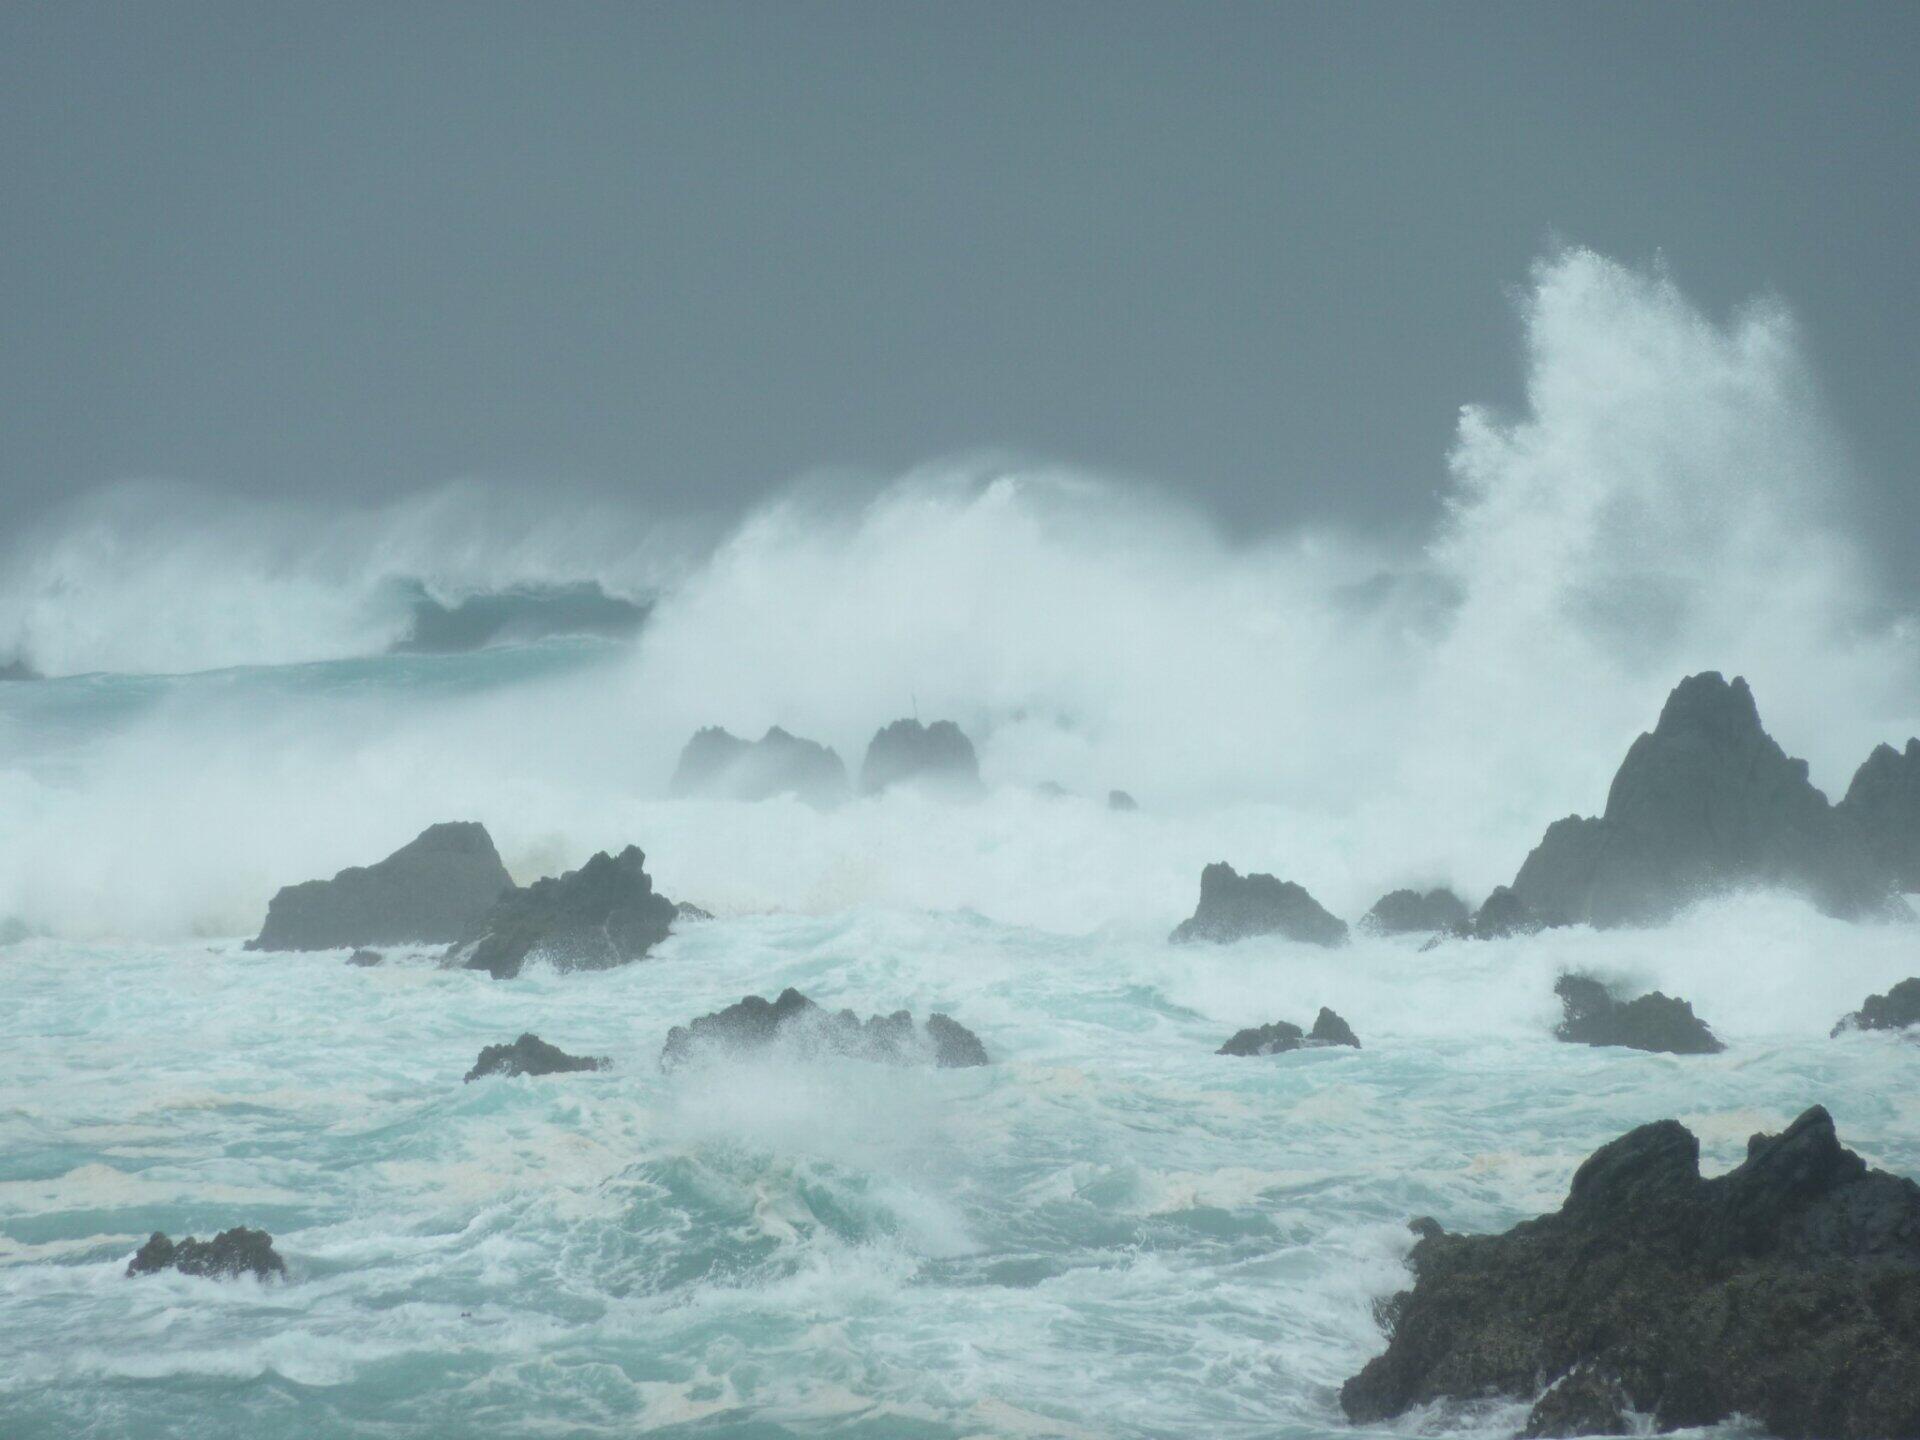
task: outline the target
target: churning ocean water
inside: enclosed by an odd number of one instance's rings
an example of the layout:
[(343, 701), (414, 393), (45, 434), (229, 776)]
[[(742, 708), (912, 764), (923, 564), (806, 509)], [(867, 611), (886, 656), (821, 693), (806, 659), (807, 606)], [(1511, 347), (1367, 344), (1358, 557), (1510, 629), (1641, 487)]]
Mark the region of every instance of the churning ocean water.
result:
[[(1920, 732), (1913, 625), (1886, 606), (1832, 497), (1842, 463), (1784, 317), (1762, 308), (1716, 324), (1667, 282), (1574, 251), (1543, 266), (1526, 307), (1527, 411), (1463, 415), (1442, 524), (1412, 548), (1319, 531), (1234, 543), (1165, 495), (1061, 471), (973, 461), (866, 488), (799, 486), (719, 537), (674, 540), (644, 515), (533, 514), (469, 490), (344, 516), (200, 505), (174, 492), (112, 495), (47, 523), (0, 563), (0, 654), (48, 677), (0, 685), (0, 1437), (446, 1436), (1283, 1437), (1346, 1434), (1337, 1387), (1384, 1345), (1372, 1307), (1407, 1282), (1408, 1219), (1493, 1230), (1557, 1205), (1581, 1159), (1634, 1124), (1675, 1116), (1697, 1131), (1709, 1172), (1816, 1102), (1873, 1165), (1920, 1175), (1920, 1047), (1886, 1035), (1827, 1035), (1838, 1016), (1920, 968), (1920, 927), (1835, 923), (1782, 894), (1728, 896), (1663, 928), (1441, 944), (1365, 937), (1332, 952), (1271, 940), (1170, 947), (1210, 860), (1293, 878), (1350, 921), (1390, 887), (1450, 883), (1473, 901), (1509, 878), (1548, 821), (1601, 809), (1614, 767), (1680, 676), (1710, 667), (1749, 678), (1767, 727), (1831, 795), (1877, 742)], [(443, 820), (482, 820), (521, 883), (635, 842), (662, 892), (713, 910), (628, 968), (497, 981), (413, 954), (354, 969), (342, 955), (243, 952), (277, 887), (373, 861)], [(957, 720), (979, 744), (988, 795), (970, 806), (891, 794), (834, 809), (663, 799), (677, 750), (697, 726), (784, 727), (858, 757), (877, 727), (910, 713)], [(991, 1066), (900, 1072), (845, 1060), (658, 1069), (671, 1025), (791, 985), (830, 1007), (948, 1012), (982, 1037)], [(646, 614), (631, 638), (534, 638), (446, 655), (408, 645), (410, 605), (586, 583)], [(1669, 1057), (1557, 1044), (1554, 978), (1569, 968), (1686, 997), (1729, 1047), (1717, 1056)], [(286, 1284), (122, 1274), (147, 1233), (208, 1234), (241, 1223), (273, 1232)], [(1212, 1053), (1240, 1027), (1312, 1017), (1325, 1004), (1353, 1023), (1364, 1048), (1237, 1060)], [(600, 1073), (461, 1083), (478, 1050), (524, 1032), (615, 1063)], [(1408, 1417), (1397, 1433), (1511, 1434), (1510, 1408)]]

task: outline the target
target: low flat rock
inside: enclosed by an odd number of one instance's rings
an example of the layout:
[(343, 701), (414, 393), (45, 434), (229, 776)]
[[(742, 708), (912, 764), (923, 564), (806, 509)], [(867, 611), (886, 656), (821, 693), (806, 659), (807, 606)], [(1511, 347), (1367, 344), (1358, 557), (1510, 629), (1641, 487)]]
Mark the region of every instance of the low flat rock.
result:
[(1896, 983), (1887, 993), (1870, 995), (1859, 1010), (1843, 1018), (1831, 1032), (1836, 1036), (1846, 1030), (1901, 1030), (1920, 1025), (1920, 978), (1909, 978)]
[(236, 1227), (219, 1233), (210, 1241), (201, 1241), (191, 1236), (177, 1242), (156, 1231), (134, 1256), (126, 1271), (128, 1278), (172, 1269), (193, 1276), (228, 1279), (250, 1274), (263, 1281), (275, 1277), (285, 1278), (285, 1264), (272, 1247), (272, 1236), (263, 1230)]
[(1237, 1032), (1215, 1053), (1227, 1056), (1265, 1056), (1306, 1048), (1337, 1046), (1360, 1048), (1360, 1042), (1348, 1023), (1330, 1009), (1322, 1007), (1310, 1032), (1304, 1032), (1296, 1025), (1282, 1020)]
[(488, 1076), (513, 1077), (602, 1070), (612, 1063), (604, 1058), (584, 1057), (568, 1054), (528, 1031), (512, 1043), (487, 1046), (482, 1049), (474, 1065), (463, 1078), (466, 1083)]
[(732, 1059), (780, 1049), (804, 1058), (829, 1054), (894, 1065), (929, 1065), (939, 1068), (964, 1068), (989, 1064), (987, 1054), (977, 1035), (942, 1013), (932, 1013), (922, 1029), (906, 1010), (860, 1019), (852, 1010), (830, 1012), (790, 987), (772, 1001), (754, 995), (670, 1031), (660, 1061), (667, 1069), (702, 1055)]
[(1201, 879), (1200, 898), (1194, 915), (1174, 929), (1169, 938), (1172, 943), (1208, 942), (1225, 943), (1261, 935), (1278, 935), (1291, 940), (1329, 947), (1345, 944), (1349, 936), (1346, 924), (1323, 909), (1301, 885), (1258, 872), (1243, 877), (1224, 861), (1205, 866)]
[(1554, 987), (1563, 1004), (1563, 1019), (1554, 1031), (1557, 1039), (1570, 1043), (1631, 1048), (1644, 1051), (1675, 1054), (1712, 1054), (1726, 1049), (1703, 1020), (1696, 1017), (1689, 1002), (1656, 991), (1622, 1002), (1602, 983), (1590, 977), (1570, 974), (1561, 976)]

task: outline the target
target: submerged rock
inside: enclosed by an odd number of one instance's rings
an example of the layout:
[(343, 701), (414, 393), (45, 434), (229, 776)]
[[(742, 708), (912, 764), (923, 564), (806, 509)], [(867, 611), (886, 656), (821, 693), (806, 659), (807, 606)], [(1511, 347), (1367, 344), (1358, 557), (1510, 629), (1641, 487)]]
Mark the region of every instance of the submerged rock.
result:
[(600, 851), (579, 869), (504, 893), (468, 936), (449, 950), (448, 961), (504, 978), (517, 976), (527, 959), (538, 954), (562, 970), (604, 969), (638, 960), (668, 934), (676, 913), (673, 902), (653, 891), (643, 852), (630, 844), (616, 858)]
[(1636, 739), (1613, 781), (1600, 818), (1569, 817), (1553, 824), (1518, 872), (1511, 889), (1532, 913), (1547, 924), (1591, 923), (1596, 926), (1658, 923), (1702, 896), (1753, 884), (1800, 891), (1826, 914), (1852, 919), (1890, 915), (1890, 878), (1810, 781), (1806, 761), (1789, 758), (1763, 729), (1747, 682), (1707, 672), (1686, 679), (1670, 694), (1654, 730)]
[(1109, 810), (1119, 812), (1136, 812), (1139, 808), (1137, 801), (1126, 790), (1114, 789), (1109, 791), (1107, 802)]
[(1282, 1021), (1237, 1032), (1215, 1053), (1230, 1056), (1264, 1056), (1305, 1048), (1336, 1046), (1360, 1047), (1360, 1043), (1350, 1026), (1332, 1010), (1322, 1007), (1310, 1032), (1304, 1032), (1296, 1025)]
[(285, 1278), (285, 1264), (272, 1247), (272, 1237), (266, 1231), (237, 1227), (219, 1233), (210, 1241), (202, 1241), (190, 1236), (176, 1243), (164, 1234), (156, 1231), (134, 1256), (125, 1273), (129, 1277), (173, 1269), (185, 1274), (211, 1278), (235, 1278), (248, 1273), (263, 1281), (276, 1276)]
[[(1438, 1399), (1539, 1398), (1537, 1435), (1592, 1433), (1573, 1424), (1609, 1424), (1608, 1404), (1649, 1415), (1656, 1431), (1718, 1424), (1739, 1413), (1787, 1440), (1873, 1440), (1920, 1435), (1920, 1186), (1869, 1167), (1839, 1144), (1829, 1114), (1816, 1105), (1779, 1135), (1755, 1135), (1742, 1166), (1714, 1180), (1700, 1177), (1698, 1140), (1671, 1119), (1642, 1127), (1601, 1148), (1578, 1169), (1563, 1208), (1497, 1235), (1453, 1236), (1427, 1220), (1410, 1257), (1414, 1286), (1383, 1305), (1388, 1347), (1343, 1386), (1341, 1405), (1353, 1423), (1376, 1424)], [(1561, 1406), (1539, 1392), (1571, 1375), (1578, 1390)]]
[(1555, 989), (1562, 1001), (1564, 1018), (1555, 1031), (1556, 1038), (1571, 1043), (1632, 1048), (1645, 1051), (1676, 1054), (1716, 1054), (1726, 1049), (1703, 1020), (1695, 1016), (1689, 1002), (1654, 991), (1624, 1003), (1617, 1000), (1604, 984), (1587, 976), (1568, 974), (1557, 980)]
[(1175, 944), (1202, 941), (1222, 943), (1260, 935), (1277, 934), (1289, 939), (1324, 946), (1344, 945), (1348, 937), (1346, 924), (1323, 909), (1303, 887), (1260, 872), (1241, 877), (1228, 863), (1218, 862), (1203, 868), (1199, 902), (1194, 915), (1175, 928), (1168, 939)]
[(671, 1067), (704, 1052), (730, 1057), (753, 1054), (781, 1045), (801, 1055), (830, 1054), (895, 1065), (925, 1064), (943, 1068), (963, 1068), (988, 1064), (986, 1050), (974, 1033), (942, 1013), (933, 1013), (919, 1030), (907, 1010), (861, 1020), (851, 1009), (830, 1013), (790, 987), (770, 1002), (759, 996), (747, 996), (735, 1004), (670, 1030), (661, 1058), (662, 1067)]
[(483, 1047), (473, 1067), (463, 1077), (466, 1083), (488, 1076), (518, 1077), (601, 1070), (611, 1065), (608, 1059), (570, 1055), (529, 1032), (523, 1034), (512, 1044), (499, 1044)]
[(793, 735), (775, 725), (757, 742), (746, 741), (717, 726), (699, 730), (683, 749), (670, 784), (670, 793), (677, 797), (703, 797), (750, 801), (790, 796), (819, 809), (830, 808), (847, 800), (850, 788), (845, 764), (832, 748)]
[(1441, 931), (1465, 924), (1471, 913), (1463, 901), (1449, 889), (1441, 887), (1423, 893), (1410, 889), (1399, 889), (1382, 896), (1359, 922), (1361, 930), (1375, 934), (1397, 934)]
[(284, 887), (273, 897), (261, 935), (245, 943), (248, 950), (301, 951), (403, 944), (444, 944), (457, 939), (513, 884), (485, 828), (474, 822), (452, 822), (432, 825), (412, 841), (373, 866), (345, 868), (328, 881), (314, 880)]
[(1920, 1025), (1920, 978), (1909, 978), (1896, 983), (1887, 993), (1870, 995), (1859, 1010), (1845, 1017), (1836, 1025), (1831, 1033), (1836, 1036), (1846, 1029), (1875, 1030), (1903, 1029)]
[(1836, 812), (1866, 851), (1890, 875), (1897, 890), (1920, 893), (1920, 738), (1911, 738), (1902, 753), (1885, 744), (1878, 746), (1856, 773)]
[(950, 798), (975, 798), (984, 792), (974, 745), (955, 723), (942, 720), (927, 726), (915, 719), (900, 719), (878, 731), (870, 743), (862, 766), (860, 788), (863, 795), (876, 795), (897, 786), (906, 785)]

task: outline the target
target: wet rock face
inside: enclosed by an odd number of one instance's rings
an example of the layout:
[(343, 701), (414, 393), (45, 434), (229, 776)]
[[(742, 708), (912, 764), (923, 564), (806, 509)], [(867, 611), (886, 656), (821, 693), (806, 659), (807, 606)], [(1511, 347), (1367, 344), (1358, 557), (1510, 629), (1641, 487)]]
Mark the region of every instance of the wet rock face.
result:
[(829, 747), (795, 736), (776, 725), (758, 741), (748, 742), (719, 727), (702, 728), (684, 747), (669, 788), (675, 797), (702, 797), (756, 802), (789, 795), (821, 810), (843, 803), (851, 793), (846, 768), (838, 754)]
[(1201, 941), (1224, 943), (1255, 936), (1277, 934), (1288, 939), (1324, 946), (1335, 946), (1347, 943), (1347, 925), (1323, 909), (1303, 887), (1260, 872), (1241, 877), (1230, 865), (1220, 862), (1206, 866), (1202, 873), (1200, 899), (1194, 915), (1174, 929), (1169, 938), (1174, 944)]
[(1362, 930), (1375, 934), (1438, 932), (1466, 923), (1470, 915), (1468, 908), (1450, 889), (1436, 888), (1423, 893), (1410, 889), (1400, 889), (1382, 896), (1359, 922)]
[(513, 884), (484, 826), (469, 821), (434, 824), (405, 846), (373, 866), (347, 868), (326, 881), (315, 880), (284, 887), (273, 897), (262, 933), (245, 945), (250, 950), (299, 951), (409, 944), (444, 944), (459, 938)]
[(974, 799), (984, 792), (974, 745), (952, 721), (937, 721), (928, 726), (910, 718), (895, 721), (877, 732), (871, 741), (862, 766), (860, 788), (863, 795), (876, 795), (897, 786), (908, 786), (947, 798)]
[(1414, 1286), (1382, 1307), (1390, 1329), (1388, 1348), (1342, 1387), (1341, 1406), (1355, 1423), (1380, 1423), (1430, 1401), (1500, 1396), (1526, 1401), (1565, 1377), (1578, 1389), (1561, 1401), (1542, 1395), (1529, 1434), (1593, 1434), (1626, 1407), (1651, 1417), (1657, 1430), (1715, 1424), (1742, 1413), (1784, 1440), (1873, 1440), (1920, 1435), (1920, 1186), (1869, 1167), (1839, 1144), (1828, 1112), (1815, 1106), (1779, 1135), (1755, 1135), (1741, 1167), (1712, 1181), (1700, 1178), (1697, 1140), (1673, 1120), (1644, 1126), (1599, 1149), (1577, 1172), (1564, 1207), (1499, 1235), (1451, 1236), (1428, 1222), (1411, 1254)]
[(1523, 864), (1511, 887), (1522, 903), (1546, 924), (1645, 925), (1665, 920), (1697, 898), (1745, 885), (1781, 886), (1804, 894), (1825, 913), (1850, 919), (1889, 915), (1889, 876), (1808, 778), (1806, 761), (1789, 758), (1763, 729), (1747, 683), (1708, 672), (1685, 679), (1669, 696), (1655, 729), (1635, 740), (1611, 785), (1604, 814), (1598, 818), (1570, 817), (1555, 823)]
[(609, 1066), (607, 1059), (571, 1055), (529, 1033), (523, 1033), (514, 1043), (487, 1046), (482, 1049), (474, 1065), (463, 1078), (466, 1083), (488, 1076), (517, 1077), (600, 1070)]
[(561, 970), (602, 969), (643, 959), (653, 945), (666, 938), (676, 914), (673, 902), (655, 892), (644, 867), (645, 855), (630, 845), (617, 856), (597, 852), (582, 868), (503, 894), (473, 930), (447, 953), (450, 962), (505, 978), (516, 977), (529, 957), (540, 954)]
[(125, 1274), (130, 1277), (175, 1269), (185, 1274), (213, 1278), (235, 1278), (248, 1273), (263, 1281), (286, 1273), (284, 1263), (272, 1247), (272, 1237), (265, 1231), (236, 1227), (219, 1233), (210, 1241), (202, 1241), (190, 1236), (176, 1243), (164, 1234), (156, 1231), (134, 1256)]
[(1920, 978), (1909, 978), (1895, 984), (1887, 993), (1870, 995), (1859, 1010), (1845, 1017), (1834, 1027), (1832, 1034), (1837, 1035), (1848, 1029), (1873, 1030), (1898, 1030), (1920, 1025)]
[(942, 1068), (964, 1068), (989, 1064), (987, 1054), (977, 1035), (942, 1013), (934, 1012), (920, 1029), (906, 1010), (860, 1019), (851, 1009), (830, 1013), (790, 987), (772, 1002), (755, 995), (670, 1031), (660, 1062), (666, 1069), (703, 1055), (722, 1058), (748, 1056), (781, 1047), (801, 1056), (829, 1054), (894, 1065), (924, 1064)]
[(1890, 875), (1897, 890), (1920, 893), (1920, 738), (1911, 738), (1902, 752), (1880, 744), (1857, 772), (1836, 811), (1860, 844)]
[(1336, 1046), (1360, 1047), (1360, 1042), (1346, 1021), (1328, 1008), (1322, 1007), (1310, 1032), (1304, 1032), (1296, 1025), (1282, 1021), (1237, 1032), (1215, 1053), (1230, 1056), (1265, 1056), (1305, 1048)]
[(1562, 1001), (1564, 1017), (1554, 1033), (1562, 1041), (1598, 1046), (1618, 1046), (1646, 1051), (1677, 1054), (1711, 1054), (1726, 1049), (1704, 1022), (1694, 1015), (1690, 1003), (1655, 991), (1621, 1003), (1604, 984), (1586, 976), (1562, 975), (1554, 988)]

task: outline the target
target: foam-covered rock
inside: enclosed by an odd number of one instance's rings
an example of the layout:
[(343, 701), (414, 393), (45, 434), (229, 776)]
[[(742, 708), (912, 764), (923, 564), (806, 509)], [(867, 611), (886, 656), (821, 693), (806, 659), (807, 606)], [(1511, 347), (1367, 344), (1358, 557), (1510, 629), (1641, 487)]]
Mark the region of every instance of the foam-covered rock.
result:
[(1607, 986), (1590, 977), (1570, 974), (1561, 976), (1554, 987), (1563, 1004), (1563, 1019), (1554, 1032), (1561, 1041), (1598, 1046), (1617, 1046), (1653, 1052), (1679, 1054), (1716, 1054), (1725, 1048), (1687, 1002), (1655, 991), (1622, 1003)]
[(1361, 930), (1375, 934), (1399, 934), (1443, 931), (1467, 923), (1471, 913), (1463, 901), (1449, 889), (1440, 886), (1423, 893), (1412, 889), (1399, 889), (1383, 895), (1369, 910), (1359, 923)]
[(512, 1043), (486, 1046), (481, 1050), (475, 1063), (463, 1078), (466, 1083), (488, 1076), (517, 1077), (601, 1070), (611, 1063), (604, 1058), (584, 1057), (568, 1054), (528, 1031)]
[(630, 844), (616, 857), (600, 851), (579, 869), (504, 894), (462, 941), (449, 949), (448, 961), (503, 978), (515, 977), (529, 958), (539, 955), (561, 970), (605, 969), (644, 958), (653, 945), (666, 938), (676, 914), (673, 902), (653, 890), (643, 852)]
[(942, 1013), (933, 1013), (921, 1029), (906, 1010), (860, 1019), (852, 1010), (830, 1012), (790, 987), (772, 1001), (754, 995), (670, 1031), (660, 1061), (668, 1069), (701, 1055), (732, 1059), (779, 1049), (804, 1057), (828, 1054), (893, 1065), (925, 1064), (941, 1068), (962, 1068), (988, 1064), (986, 1050), (974, 1033)]
[(261, 1280), (286, 1276), (285, 1264), (272, 1247), (272, 1236), (266, 1232), (241, 1226), (221, 1232), (208, 1242), (190, 1236), (176, 1243), (162, 1232), (155, 1232), (136, 1253), (125, 1272), (130, 1277), (173, 1269), (192, 1276), (228, 1279), (250, 1274)]
[(1899, 1030), (1920, 1025), (1920, 978), (1909, 978), (1894, 984), (1886, 994), (1871, 994), (1859, 1010), (1843, 1018), (1831, 1031), (1835, 1036), (1848, 1029), (1871, 1030)]
[(1169, 938), (1174, 944), (1201, 941), (1224, 943), (1260, 935), (1273, 935), (1325, 947), (1347, 943), (1347, 924), (1323, 909), (1303, 887), (1260, 872), (1241, 877), (1228, 863), (1218, 861), (1203, 868), (1199, 901), (1194, 915), (1175, 928)]
[(682, 750), (669, 790), (675, 797), (703, 797), (757, 802), (787, 795), (824, 810), (847, 800), (850, 788), (845, 764), (832, 748), (793, 735), (776, 725), (752, 743), (716, 726), (698, 731)]
[(942, 720), (925, 726), (916, 719), (900, 719), (879, 730), (870, 743), (861, 769), (860, 788), (863, 795), (875, 795), (902, 785), (947, 798), (973, 799), (984, 792), (974, 745), (954, 722)]
[(1284, 1020), (1237, 1032), (1215, 1053), (1230, 1056), (1265, 1056), (1305, 1048), (1336, 1046), (1360, 1047), (1360, 1042), (1348, 1023), (1329, 1008), (1321, 1007), (1311, 1032), (1303, 1032), (1298, 1026)]

